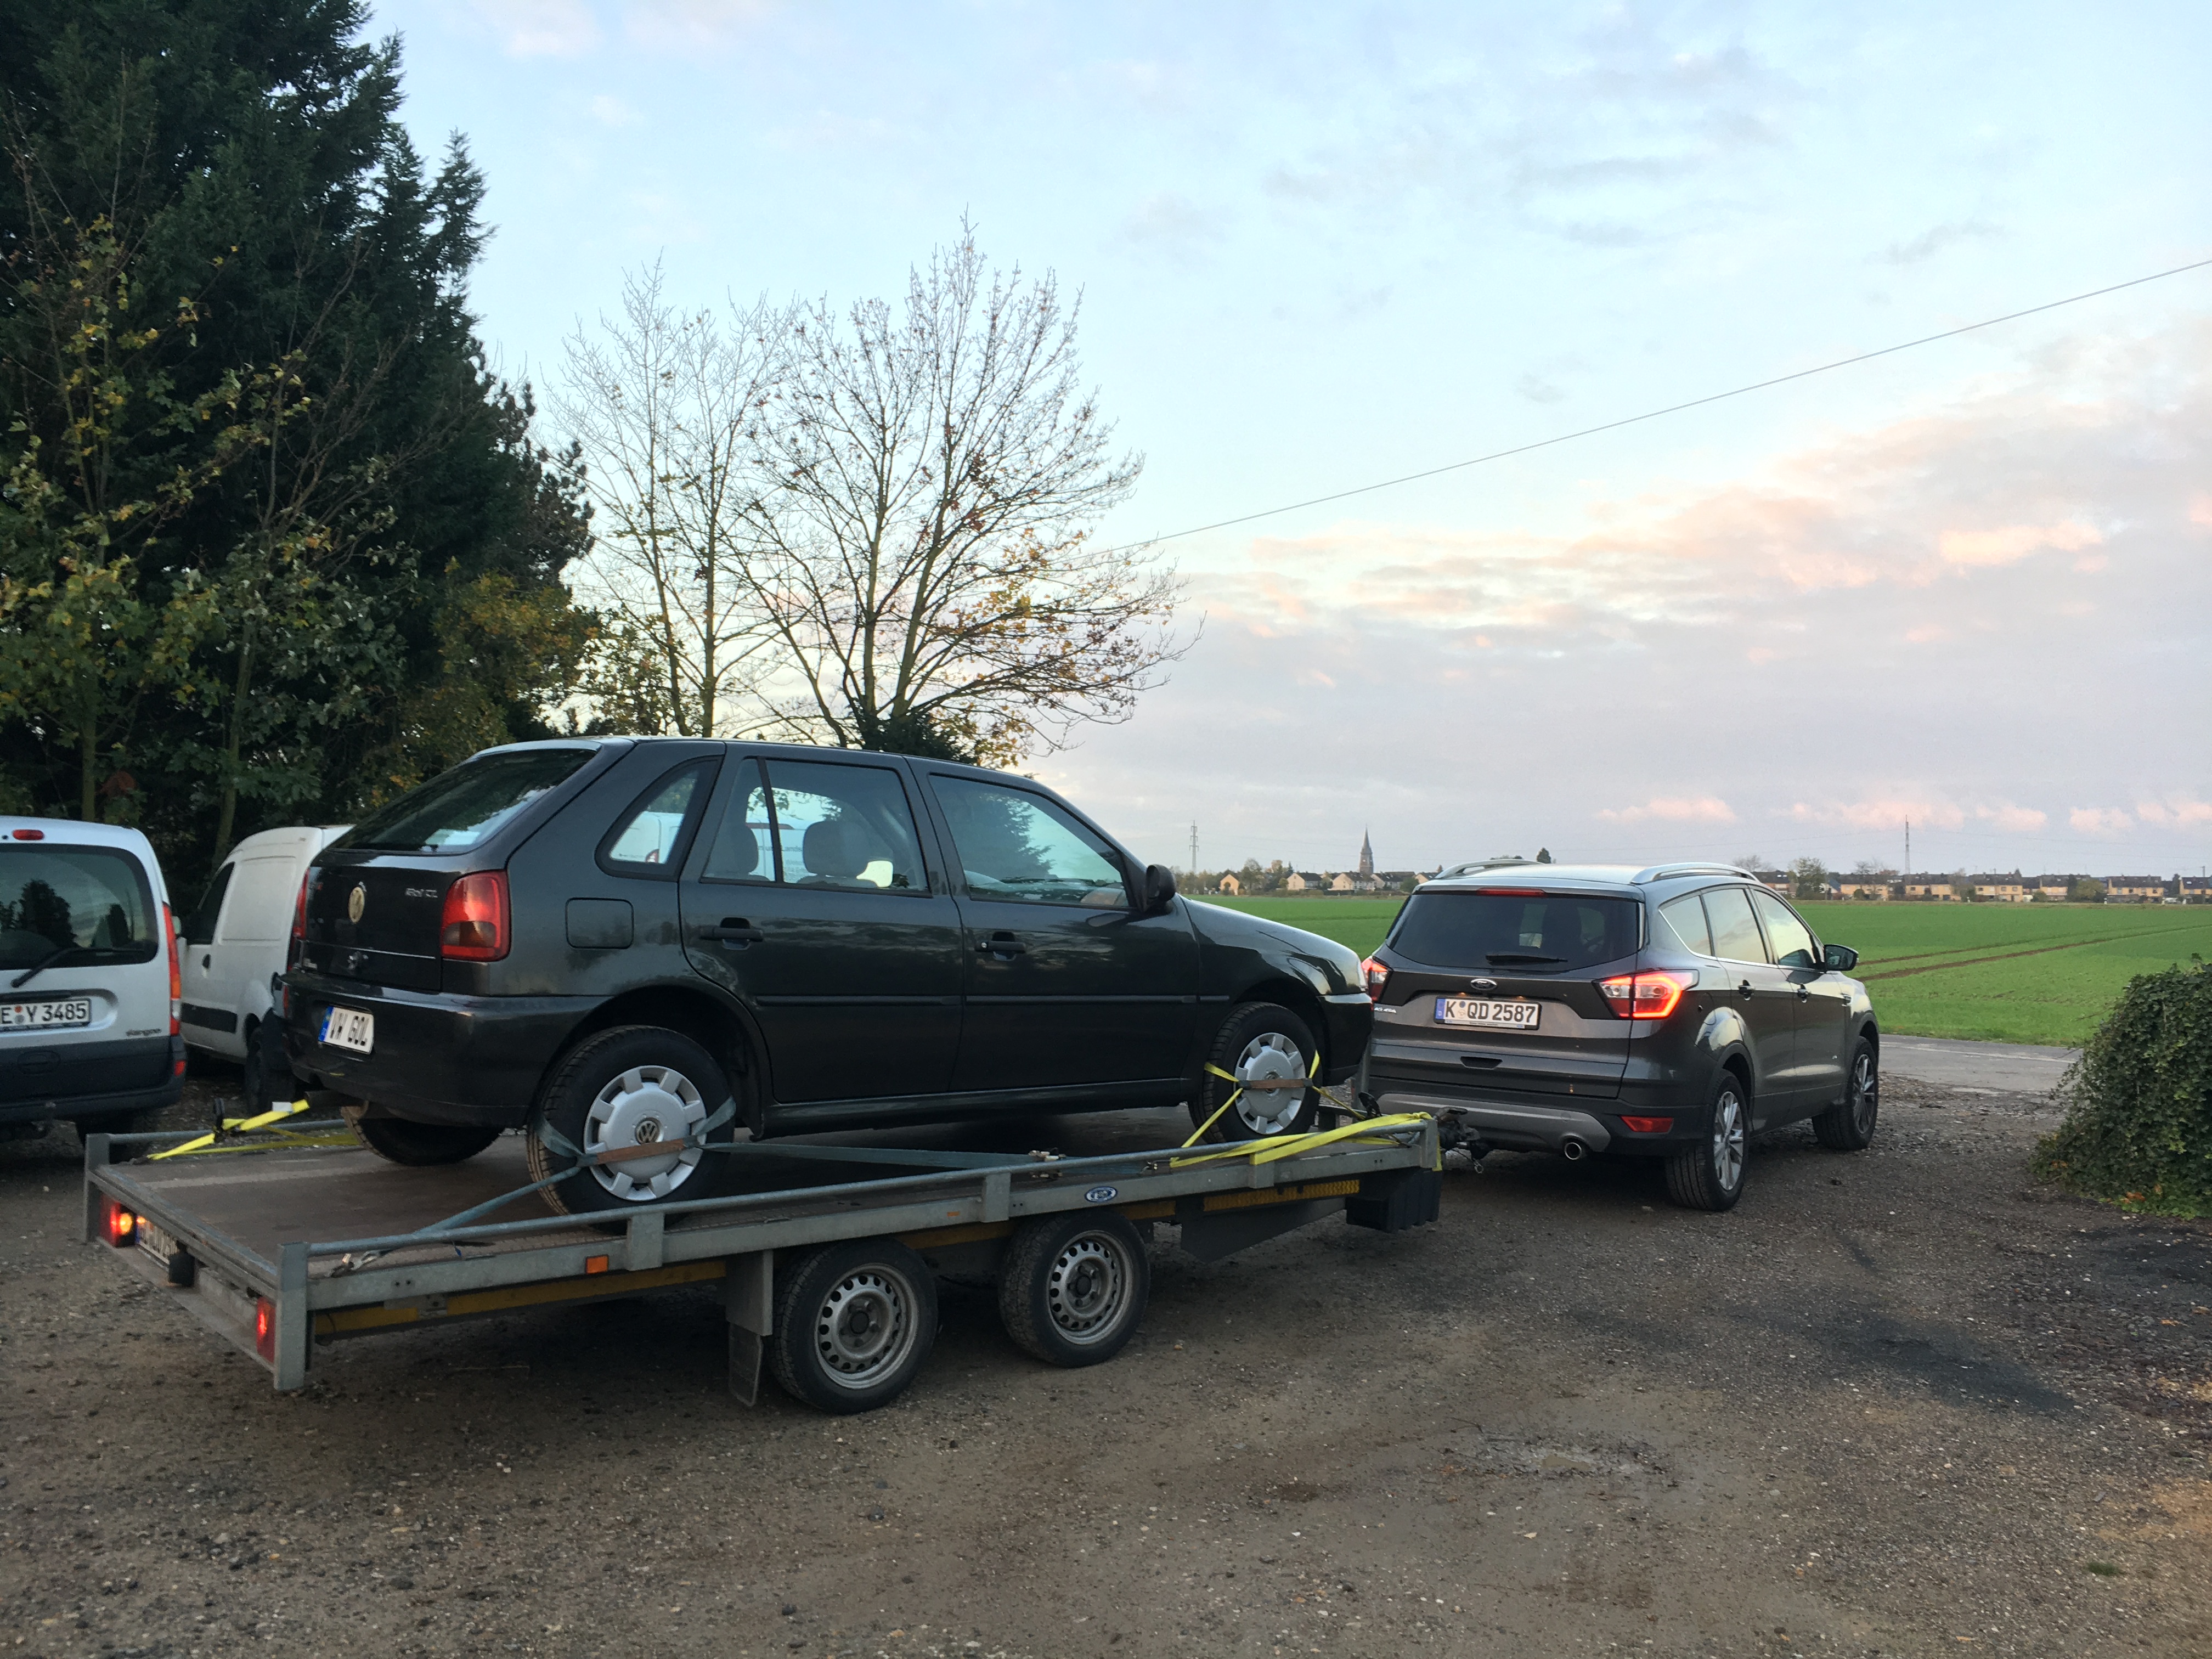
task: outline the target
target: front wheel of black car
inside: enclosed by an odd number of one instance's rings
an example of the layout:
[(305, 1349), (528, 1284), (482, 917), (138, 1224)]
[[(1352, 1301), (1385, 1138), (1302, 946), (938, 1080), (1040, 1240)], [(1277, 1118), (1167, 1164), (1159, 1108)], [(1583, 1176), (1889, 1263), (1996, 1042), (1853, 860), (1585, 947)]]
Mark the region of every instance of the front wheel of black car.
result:
[(1878, 1113), (1879, 1079), (1875, 1047), (1871, 1041), (1863, 1036), (1856, 1042), (1850, 1060), (1844, 1100), (1812, 1121), (1816, 1137), (1822, 1146), (1833, 1150), (1856, 1151), (1869, 1146), (1875, 1133)]
[(1304, 1083), (1313, 1073), (1317, 1045), (1308, 1024), (1292, 1010), (1272, 1003), (1250, 1003), (1234, 1008), (1216, 1037), (1208, 1057), (1212, 1066), (1201, 1078), (1191, 1113), (1207, 1140), (1224, 1143), (1310, 1132), (1318, 1118), (1319, 1098)]
[[(462, 1163), (490, 1146), (501, 1132), (496, 1127), (424, 1124), (396, 1118), (368, 1115), (365, 1106), (342, 1108), (342, 1115), (358, 1139), (381, 1158), (403, 1166), (424, 1167)], [(269, 1109), (265, 1104), (254, 1109), (258, 1112)]]
[(1670, 1157), (1665, 1168), (1670, 1199), (1680, 1206), (1714, 1212), (1731, 1209), (1741, 1195), (1744, 1182), (1749, 1115), (1742, 1084), (1735, 1073), (1723, 1070), (1715, 1084), (1709, 1128), (1704, 1137)]
[(713, 1195), (728, 1154), (707, 1149), (705, 1142), (730, 1140), (734, 1126), (727, 1119), (709, 1131), (706, 1123), (732, 1097), (721, 1067), (703, 1047), (678, 1031), (633, 1024), (599, 1032), (580, 1043), (559, 1066), (542, 1098), (538, 1120), (561, 1138), (550, 1146), (536, 1124), (525, 1138), (532, 1179), (545, 1181), (575, 1165), (574, 1155), (559, 1145), (580, 1150), (591, 1163), (545, 1191), (547, 1202), (559, 1213), (579, 1214), (625, 1210), (637, 1204)]

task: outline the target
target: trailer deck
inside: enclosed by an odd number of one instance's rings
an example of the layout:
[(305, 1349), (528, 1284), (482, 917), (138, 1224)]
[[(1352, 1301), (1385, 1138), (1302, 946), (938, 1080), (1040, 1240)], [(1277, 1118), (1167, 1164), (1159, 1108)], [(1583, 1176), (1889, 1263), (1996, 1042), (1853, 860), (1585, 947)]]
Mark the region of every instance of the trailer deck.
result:
[[(865, 1409), (895, 1395), (919, 1366), (934, 1334), (935, 1274), (974, 1273), (1002, 1279), (1008, 1329), (1031, 1352), (1060, 1364), (1091, 1364), (1118, 1349), (1141, 1316), (1148, 1271), (1115, 1244), (1152, 1223), (1179, 1225), (1182, 1249), (1209, 1261), (1340, 1211), (1355, 1223), (1391, 1231), (1436, 1219), (1440, 1182), (1437, 1127), (1421, 1118), (1357, 1121), (1322, 1134), (1220, 1146), (1127, 1149), (1086, 1157), (875, 1143), (866, 1137), (761, 1141), (737, 1148), (726, 1195), (646, 1205), (589, 1220), (538, 1212), (519, 1136), (507, 1135), (465, 1164), (404, 1169), (356, 1146), (241, 1146), (162, 1162), (146, 1159), (185, 1135), (92, 1135), (86, 1138), (85, 1237), (100, 1241), (217, 1335), (265, 1367), (280, 1390), (305, 1385), (314, 1351), (334, 1341), (470, 1318), (722, 1282), (730, 1332), (731, 1393), (752, 1404), (769, 1358), (784, 1380), (817, 1363), (829, 1380), (805, 1395), (829, 1410)], [(839, 1246), (855, 1265), (818, 1309), (793, 1304)], [(887, 1332), (903, 1319), (905, 1346), (892, 1355)], [(313, 1123), (288, 1133), (343, 1132), (343, 1123)], [(1072, 1309), (1055, 1334), (1049, 1309)]]

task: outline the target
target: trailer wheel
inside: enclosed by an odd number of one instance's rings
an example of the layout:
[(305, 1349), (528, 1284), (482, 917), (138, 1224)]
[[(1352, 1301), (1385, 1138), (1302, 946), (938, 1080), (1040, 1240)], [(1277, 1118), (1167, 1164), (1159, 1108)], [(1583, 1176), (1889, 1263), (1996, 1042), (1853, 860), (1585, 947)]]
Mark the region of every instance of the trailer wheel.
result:
[(776, 1381), (787, 1393), (829, 1413), (848, 1415), (887, 1404), (908, 1386), (933, 1349), (939, 1322), (935, 1279), (916, 1253), (895, 1239), (874, 1237), (826, 1246), (800, 1258), (780, 1287), (775, 1301), (769, 1356)]
[(1096, 1212), (1045, 1216), (1024, 1223), (1015, 1234), (1005, 1260), (998, 1297), (1002, 1323), (1014, 1344), (1035, 1358), (1067, 1369), (1100, 1364), (1124, 1347), (1142, 1318), (1149, 1293), (1149, 1262), (1143, 1243), (1134, 1225), (1115, 1212)]
[(490, 1146), (501, 1132), (496, 1127), (424, 1124), (396, 1118), (365, 1116), (362, 1107), (342, 1108), (342, 1113), (358, 1139), (380, 1157), (397, 1164), (413, 1167), (443, 1165), (463, 1162)]

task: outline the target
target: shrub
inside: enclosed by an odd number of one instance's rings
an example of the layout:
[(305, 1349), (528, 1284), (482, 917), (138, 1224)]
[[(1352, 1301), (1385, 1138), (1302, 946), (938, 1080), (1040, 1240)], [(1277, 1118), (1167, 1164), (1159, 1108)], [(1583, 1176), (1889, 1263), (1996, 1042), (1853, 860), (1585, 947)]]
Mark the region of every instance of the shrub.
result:
[(2212, 972), (2201, 959), (2134, 978), (2059, 1087), (2068, 1111), (2061, 1128), (2038, 1146), (2039, 1172), (2087, 1195), (2118, 1201), (2125, 1208), (2182, 1215), (2212, 1213)]

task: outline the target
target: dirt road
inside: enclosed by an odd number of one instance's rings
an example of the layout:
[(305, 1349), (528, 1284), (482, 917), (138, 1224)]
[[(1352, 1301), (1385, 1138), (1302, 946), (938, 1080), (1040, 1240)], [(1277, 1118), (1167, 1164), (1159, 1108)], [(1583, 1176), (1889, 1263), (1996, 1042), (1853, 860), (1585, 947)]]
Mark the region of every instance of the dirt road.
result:
[(2124, 1218), (2033, 1187), (2024, 1158), (2050, 1115), (2032, 1099), (1895, 1082), (1873, 1152), (1827, 1154), (1795, 1128), (1756, 1147), (1747, 1198), (1726, 1217), (1671, 1210), (1648, 1170), (1505, 1155), (1449, 1179), (1442, 1224), (1390, 1237), (1329, 1222), (1211, 1267), (1162, 1245), (1146, 1328), (1110, 1365), (1055, 1373), (1013, 1352), (981, 1291), (952, 1289), (935, 1357), (907, 1398), (875, 1415), (833, 1421), (777, 1398), (750, 1412), (726, 1398), (720, 1308), (703, 1297), (535, 1316), (324, 1351), (310, 1391), (289, 1399), (76, 1237), (79, 1202), (73, 1138), (0, 1146), (5, 1369), (13, 1408), (0, 1493), (0, 1651), (27, 1655), (1030, 1656), (1526, 1654), (2191, 1654), (2212, 1650), (2212, 1228)]

